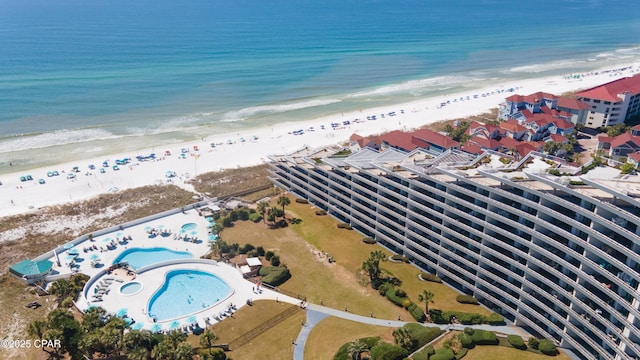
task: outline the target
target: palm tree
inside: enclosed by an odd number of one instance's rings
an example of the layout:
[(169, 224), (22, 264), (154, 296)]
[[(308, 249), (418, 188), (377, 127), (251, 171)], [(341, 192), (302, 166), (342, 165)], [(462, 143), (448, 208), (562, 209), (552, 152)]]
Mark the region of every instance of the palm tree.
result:
[(393, 331), (394, 342), (398, 345), (410, 351), (411, 349), (414, 345), (414, 340), (411, 336), (410, 332), (406, 329), (406, 328), (402, 327)]
[(361, 357), (361, 353), (369, 350), (368, 346), (361, 340), (359, 339), (355, 341), (351, 343), (350, 343), (347, 350), (352, 360), (359, 360)]
[(266, 223), (266, 217), (265, 217), (267, 210), (269, 207), (269, 203), (268, 203), (265, 201), (259, 201), (257, 205), (258, 212), (260, 213), (263, 218), (263, 222)]
[(58, 303), (65, 299), (69, 296), (73, 294), (74, 290), (74, 285), (67, 279), (59, 279), (54, 282), (51, 286), (50, 293), (57, 296)]
[(434, 302), (433, 298), (434, 300), (435, 294), (428, 289), (424, 289), (421, 294), (418, 295), (418, 298), (419, 302), (425, 302), (425, 314), (430, 320), (429, 309), (429, 304)]
[(148, 358), (148, 351), (146, 348), (142, 347), (136, 347), (127, 352), (127, 356), (126, 354), (128, 360), (147, 360)]
[(187, 337), (183, 332), (177, 330), (173, 330), (167, 335), (166, 340), (170, 345), (172, 349), (172, 350), (176, 350), (178, 346), (181, 342), (185, 341)]
[(210, 354), (211, 352), (211, 348), (213, 344), (218, 338), (213, 332), (208, 329), (201, 335), (200, 340), (200, 345), (208, 349)]
[(177, 360), (192, 360), (194, 353), (193, 347), (188, 343), (186, 342), (181, 342), (177, 347), (174, 354), (174, 358)]
[(387, 257), (384, 252), (378, 250), (371, 252), (369, 258), (364, 261), (362, 265), (362, 269), (368, 272), (370, 277), (373, 289), (377, 288), (380, 282), (380, 269), (379, 265), (380, 261), (386, 261)]
[(285, 196), (287, 195), (281, 195), (277, 200), (277, 204), (281, 206), (282, 206), (282, 213), (283, 219), (286, 218), (285, 211), (285, 207), (289, 205), (291, 203), (289, 197)]
[(157, 359), (173, 359), (173, 354), (174, 352), (171, 346), (171, 342), (164, 340), (166, 341), (162, 341), (155, 345), (152, 351), (152, 358)]
[(276, 218), (278, 214), (281, 211), (276, 207), (270, 207), (267, 212), (267, 216), (272, 220), (275, 225), (276, 222)]

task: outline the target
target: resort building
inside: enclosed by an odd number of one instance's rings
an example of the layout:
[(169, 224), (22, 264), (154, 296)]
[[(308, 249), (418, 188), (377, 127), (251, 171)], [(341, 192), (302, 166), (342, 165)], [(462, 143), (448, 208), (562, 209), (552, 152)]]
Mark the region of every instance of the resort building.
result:
[(602, 126), (610, 126), (620, 124), (631, 118), (640, 114), (640, 74), (630, 77), (628, 77), (617, 80), (577, 93), (576, 97), (590, 107), (588, 112), (585, 125), (588, 127), (596, 128)]
[(551, 176), (547, 171), (552, 169), (560, 173), (577, 174), (581, 170), (532, 150), (518, 162), (504, 154), (489, 151), (476, 155), (453, 149), (440, 153), (419, 148), (406, 152), (392, 148), (382, 151), (364, 148), (354, 154), (336, 146), (318, 149), (305, 148), (290, 154), (271, 157), (270, 174), (275, 185), (305, 199), (390, 249), (407, 257), (417, 266), (442, 278), (446, 283), (464, 293), (475, 296), (482, 304), (503, 315), (507, 320), (539, 336), (555, 340), (559, 346), (570, 349), (584, 359), (634, 359), (640, 357), (640, 226), (640, 183), (635, 177), (617, 178), (619, 171), (611, 168), (597, 168), (582, 176)]
[(522, 123), (533, 114), (546, 114), (557, 119), (561, 119), (574, 124), (584, 124), (589, 106), (578, 99), (541, 92), (537, 92), (526, 96), (520, 95), (513, 95), (506, 98), (504, 103), (500, 104), (498, 110), (498, 118), (502, 120), (515, 119)]

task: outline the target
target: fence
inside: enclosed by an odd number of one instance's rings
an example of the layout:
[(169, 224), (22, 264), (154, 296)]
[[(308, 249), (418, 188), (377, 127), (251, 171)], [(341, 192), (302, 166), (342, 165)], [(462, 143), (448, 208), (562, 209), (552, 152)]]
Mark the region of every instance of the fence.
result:
[(236, 349), (249, 342), (258, 336), (291, 316), (302, 309), (299, 305), (293, 305), (288, 308), (282, 312), (278, 314), (251, 330), (239, 337), (233, 340), (229, 343), (229, 347), (231, 350)]

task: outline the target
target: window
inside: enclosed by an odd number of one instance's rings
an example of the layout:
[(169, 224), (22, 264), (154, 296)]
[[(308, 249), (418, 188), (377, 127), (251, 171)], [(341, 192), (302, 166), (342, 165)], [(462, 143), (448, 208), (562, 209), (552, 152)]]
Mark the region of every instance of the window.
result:
[(597, 107), (598, 106), (594, 105), (593, 104), (592, 109), (596, 109)]
[(609, 101), (604, 101), (605, 106), (606, 105), (610, 105), (612, 103)]
[(601, 103), (601, 100), (595, 100), (592, 102), (597, 103)]

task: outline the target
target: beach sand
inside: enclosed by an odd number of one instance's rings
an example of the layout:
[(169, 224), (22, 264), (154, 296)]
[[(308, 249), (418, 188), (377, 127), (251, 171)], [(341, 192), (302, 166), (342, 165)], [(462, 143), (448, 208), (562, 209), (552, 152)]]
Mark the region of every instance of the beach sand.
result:
[[(640, 72), (640, 63), (618, 66), (627, 70), (603, 69), (579, 77), (567, 76), (555, 76), (494, 85), (483, 89), (420, 99), (412, 102), (377, 108), (361, 109), (325, 117), (292, 123), (285, 123), (244, 131), (240, 133), (205, 136), (200, 141), (168, 146), (160, 144), (151, 149), (140, 149), (136, 153), (116, 154), (110, 156), (61, 164), (0, 176), (0, 216), (24, 213), (41, 207), (88, 199), (99, 194), (150, 185), (170, 182), (187, 190), (194, 191), (185, 181), (201, 173), (259, 164), (267, 161), (268, 154), (284, 154), (306, 146), (315, 147), (345, 142), (354, 132), (364, 136), (396, 130), (410, 130), (443, 120), (458, 119), (486, 112), (497, 107), (507, 97), (514, 94), (525, 95), (539, 91), (560, 95), (564, 93), (592, 87)], [(109, 167), (103, 174), (98, 171), (103, 161), (108, 160), (110, 166), (115, 165), (115, 159), (133, 158), (130, 164), (119, 166), (120, 171)], [(156, 159), (149, 161), (137, 161), (135, 156), (156, 153)], [(76, 165), (80, 170), (72, 180), (66, 177)], [(59, 170), (60, 176), (47, 177), (47, 171)], [(33, 177), (32, 181), (20, 181), (20, 177), (29, 174)], [(176, 177), (166, 178), (167, 171), (175, 172)], [(291, 133), (297, 130), (305, 130), (300, 136)], [(181, 159), (181, 152), (183, 148), (189, 151)], [(89, 164), (94, 164), (97, 170), (89, 170)], [(376, 120), (366, 120), (371, 115), (376, 115)], [(166, 150), (171, 152), (171, 156), (163, 156)], [(45, 179), (45, 184), (39, 184), (38, 179)], [(332, 127), (331, 123), (340, 123), (339, 127)], [(350, 125), (342, 125), (348, 120)]]

